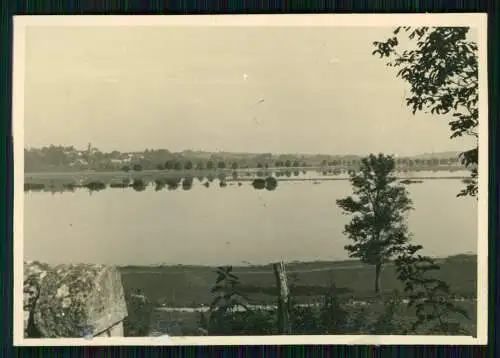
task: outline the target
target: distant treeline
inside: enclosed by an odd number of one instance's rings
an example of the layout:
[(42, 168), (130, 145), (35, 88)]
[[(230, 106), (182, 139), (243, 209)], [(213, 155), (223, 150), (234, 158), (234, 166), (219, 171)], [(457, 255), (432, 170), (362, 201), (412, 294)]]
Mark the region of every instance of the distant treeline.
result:
[[(353, 155), (325, 155), (321, 154), (313, 155), (260, 153), (241, 153), (219, 152), (215, 153), (198, 151), (171, 152), (165, 149), (147, 149), (141, 152), (124, 153), (116, 151), (104, 152), (90, 145), (85, 149), (79, 150), (72, 146), (53, 146), (25, 149), (24, 153), (25, 172), (60, 172), (90, 170), (99, 171), (109, 171), (172, 170), (238, 169), (261, 168), (293, 168), (316, 167), (356, 167), (362, 157)], [(400, 158), (396, 160), (398, 166), (406, 168), (418, 167), (435, 168), (442, 166), (450, 167), (462, 167), (457, 153), (442, 153), (428, 157)]]

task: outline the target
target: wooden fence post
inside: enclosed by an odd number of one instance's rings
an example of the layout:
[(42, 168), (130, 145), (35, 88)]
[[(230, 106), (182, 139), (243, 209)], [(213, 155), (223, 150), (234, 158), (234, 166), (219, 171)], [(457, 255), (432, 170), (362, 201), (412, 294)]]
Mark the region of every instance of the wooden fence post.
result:
[(287, 279), (284, 262), (282, 260), (281, 262), (273, 264), (273, 269), (275, 274), (277, 286), (279, 291), (278, 306), (278, 321), (279, 329), (281, 334), (291, 334), (290, 310), (289, 303), (289, 290), (287, 282)]

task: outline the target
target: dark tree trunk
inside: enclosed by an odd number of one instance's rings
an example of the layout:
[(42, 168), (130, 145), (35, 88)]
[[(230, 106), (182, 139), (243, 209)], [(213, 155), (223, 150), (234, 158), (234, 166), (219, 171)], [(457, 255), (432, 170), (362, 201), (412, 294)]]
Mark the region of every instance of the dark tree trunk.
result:
[(382, 264), (378, 264), (376, 265), (375, 280), (375, 292), (376, 294), (380, 294), (381, 286), (381, 278)]

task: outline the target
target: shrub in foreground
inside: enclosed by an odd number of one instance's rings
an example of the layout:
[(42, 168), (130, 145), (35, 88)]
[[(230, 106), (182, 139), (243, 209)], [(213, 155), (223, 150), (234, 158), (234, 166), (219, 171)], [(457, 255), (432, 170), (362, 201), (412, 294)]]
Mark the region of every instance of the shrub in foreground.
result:
[(150, 330), (150, 319), (155, 306), (146, 296), (142, 295), (140, 291), (136, 291), (135, 293), (129, 293), (125, 295), (126, 304), (127, 304), (128, 315), (124, 321), (124, 335), (127, 337), (144, 337), (149, 336)]

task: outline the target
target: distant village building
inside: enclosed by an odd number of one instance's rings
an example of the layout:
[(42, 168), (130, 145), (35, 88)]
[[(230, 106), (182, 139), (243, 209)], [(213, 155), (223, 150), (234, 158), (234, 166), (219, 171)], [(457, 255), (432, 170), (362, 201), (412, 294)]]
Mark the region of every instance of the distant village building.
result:
[(122, 159), (110, 159), (110, 163), (116, 165), (120, 165), (127, 164), (131, 162), (131, 159), (129, 158), (124, 158)]

